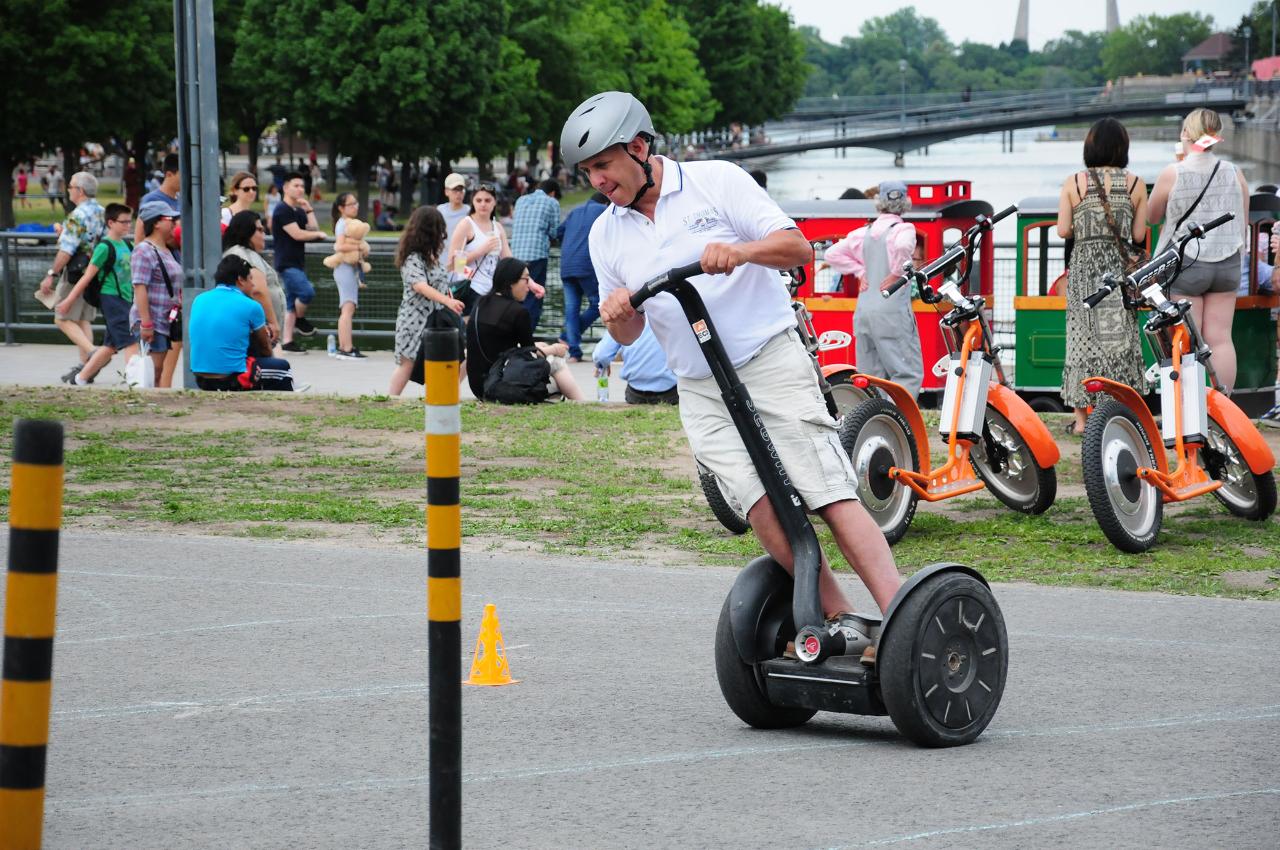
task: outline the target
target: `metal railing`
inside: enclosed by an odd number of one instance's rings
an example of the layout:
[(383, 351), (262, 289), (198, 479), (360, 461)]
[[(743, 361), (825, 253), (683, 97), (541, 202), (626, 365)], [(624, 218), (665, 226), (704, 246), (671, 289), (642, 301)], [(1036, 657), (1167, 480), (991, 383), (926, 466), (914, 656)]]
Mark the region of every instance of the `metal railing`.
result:
[[(14, 344), (20, 331), (24, 338), (43, 338), (46, 333), (62, 339), (53, 323), (51, 312), (35, 299), (34, 293), (57, 252), (55, 234), (0, 231), (0, 289), (3, 293), (3, 328), (5, 345)], [(361, 290), (353, 330), (370, 347), (389, 347), (403, 293), (402, 279), (393, 261), (398, 239), (371, 238), (370, 272), (366, 276), (366, 288)], [(323, 265), (323, 259), (333, 251), (331, 242), (306, 246), (306, 271), (317, 292), (308, 314), (321, 336), (335, 332), (339, 306), (337, 290), (331, 270)], [(558, 337), (563, 327), (564, 305), (563, 288), (559, 273), (559, 249), (553, 246), (549, 261), (544, 306), (535, 335), (545, 339)], [(593, 342), (599, 338), (601, 325), (597, 322), (592, 329), (584, 329), (584, 342)], [(271, 245), (269, 239), (265, 257), (271, 259)]]

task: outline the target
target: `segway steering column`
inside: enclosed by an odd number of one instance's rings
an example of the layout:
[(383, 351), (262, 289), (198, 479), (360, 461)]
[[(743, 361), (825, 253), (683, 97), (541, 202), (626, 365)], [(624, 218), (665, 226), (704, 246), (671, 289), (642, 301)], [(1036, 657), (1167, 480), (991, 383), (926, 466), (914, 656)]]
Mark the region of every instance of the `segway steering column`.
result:
[(805, 514), (803, 503), (784, 467), (746, 388), (739, 379), (700, 296), (687, 279), (704, 273), (699, 262), (673, 269), (648, 281), (631, 295), (630, 304), (637, 309), (649, 299), (664, 293), (673, 296), (681, 306), (719, 388), (723, 399), (791, 546), (793, 561), (794, 590), (792, 612), (797, 629), (796, 653), (803, 662), (814, 663), (845, 651), (844, 636), (838, 631), (827, 628), (820, 601), (818, 581), (821, 564), (821, 553), (816, 535)]

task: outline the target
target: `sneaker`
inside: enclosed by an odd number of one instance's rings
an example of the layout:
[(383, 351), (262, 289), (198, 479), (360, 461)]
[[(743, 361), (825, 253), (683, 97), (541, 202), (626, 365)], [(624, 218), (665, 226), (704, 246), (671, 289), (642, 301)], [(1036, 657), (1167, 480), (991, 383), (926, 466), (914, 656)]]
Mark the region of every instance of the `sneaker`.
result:
[(304, 336), (310, 336), (314, 335), (316, 330), (314, 326), (309, 320), (304, 317), (297, 317), (295, 324), (295, 332)]
[(281, 346), (282, 350), (287, 352), (300, 354), (304, 354), (308, 351), (295, 340), (285, 343)]
[(1277, 404), (1261, 416), (1258, 421), (1260, 425), (1276, 428), (1280, 428), (1280, 404)]
[(293, 391), (297, 393), (303, 393), (308, 391), (312, 388), (312, 384), (305, 382), (300, 382), (294, 381)]
[(59, 378), (64, 383), (73, 384), (76, 376), (81, 370), (83, 368), (81, 364), (77, 364)]
[(349, 351), (338, 350), (334, 355), (337, 359), (354, 360), (367, 359), (366, 355), (362, 354), (359, 350), (353, 347), (353, 349)]

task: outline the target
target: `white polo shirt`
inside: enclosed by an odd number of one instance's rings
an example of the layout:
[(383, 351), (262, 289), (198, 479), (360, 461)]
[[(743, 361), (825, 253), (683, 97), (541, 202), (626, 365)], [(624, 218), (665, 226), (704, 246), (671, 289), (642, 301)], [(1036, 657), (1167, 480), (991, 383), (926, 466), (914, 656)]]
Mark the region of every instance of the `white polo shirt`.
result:
[[(743, 168), (724, 162), (679, 163), (663, 157), (663, 177), (654, 221), (631, 209), (612, 205), (594, 222), (589, 239), (590, 255), (597, 274), (601, 302), (620, 286), (634, 292), (659, 273), (697, 261), (709, 242), (740, 243), (761, 240), (775, 231), (797, 227)], [(790, 298), (776, 270), (749, 263), (726, 275), (701, 275), (690, 279), (702, 298), (729, 357), (736, 368), (747, 362), (774, 336), (795, 324)], [(674, 296), (665, 293), (645, 302), (644, 313), (667, 357), (671, 370), (680, 377), (705, 378), (711, 374), (691, 327)]]

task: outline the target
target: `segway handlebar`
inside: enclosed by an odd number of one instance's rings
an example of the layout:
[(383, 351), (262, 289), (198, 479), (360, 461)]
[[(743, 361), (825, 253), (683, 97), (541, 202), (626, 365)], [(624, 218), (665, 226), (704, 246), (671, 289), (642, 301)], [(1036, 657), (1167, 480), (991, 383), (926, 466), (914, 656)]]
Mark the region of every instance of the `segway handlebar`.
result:
[(669, 291), (673, 286), (686, 281), (690, 278), (704, 273), (700, 260), (684, 266), (674, 268), (647, 281), (637, 290), (631, 294), (630, 303), (633, 309), (638, 309), (645, 301), (658, 294)]
[[(1161, 287), (1167, 286), (1181, 272), (1182, 260), (1188, 244), (1193, 240), (1201, 239), (1209, 232), (1234, 219), (1234, 213), (1226, 213), (1202, 226), (1192, 221), (1188, 226), (1188, 233), (1177, 245), (1171, 246), (1125, 276), (1114, 273), (1105, 274), (1099, 289), (1084, 299), (1086, 308), (1093, 308), (1126, 281), (1137, 291), (1144, 292), (1154, 285)], [(1157, 304), (1157, 309), (1168, 302), (1162, 300), (1162, 304)]]
[(909, 282), (914, 282), (923, 288), (926, 282), (944, 271), (961, 258), (973, 259), (967, 247), (976, 249), (975, 237), (980, 233), (990, 232), (995, 224), (1017, 211), (1017, 205), (1011, 205), (992, 216), (978, 215), (974, 224), (960, 241), (946, 250), (940, 257), (918, 270), (909, 262), (903, 265), (903, 274), (887, 288), (881, 290), (881, 296), (886, 299)]

